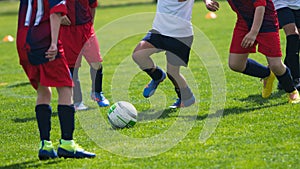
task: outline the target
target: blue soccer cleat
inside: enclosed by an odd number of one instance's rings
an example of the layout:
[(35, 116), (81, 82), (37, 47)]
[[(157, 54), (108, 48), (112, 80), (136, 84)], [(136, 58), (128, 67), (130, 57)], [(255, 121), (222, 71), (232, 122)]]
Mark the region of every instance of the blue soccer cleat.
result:
[(61, 139), (60, 142), (60, 144), (57, 152), (58, 156), (58, 157), (69, 158), (94, 158), (96, 155), (94, 153), (88, 152), (81, 148), (79, 145), (74, 142), (74, 140), (65, 140)]
[(176, 102), (170, 106), (169, 107), (169, 108), (174, 109), (179, 108), (188, 107), (195, 103), (195, 98), (193, 94), (192, 97), (186, 100), (182, 100), (179, 98), (177, 98)]
[(46, 160), (56, 158), (58, 157), (56, 152), (55, 151), (51, 141), (43, 140), (40, 142), (40, 146), (38, 156), (40, 160)]
[(166, 78), (166, 74), (163, 72), (161, 79), (160, 79), (156, 81), (155, 81), (152, 79), (148, 85), (144, 88), (143, 95), (146, 99), (147, 98), (151, 96), (155, 93), (156, 89), (161, 82)]
[(97, 93), (99, 92), (92, 92), (91, 95), (92, 100), (96, 101), (100, 107), (106, 107), (110, 105), (109, 101), (106, 99), (103, 93), (104, 92)]

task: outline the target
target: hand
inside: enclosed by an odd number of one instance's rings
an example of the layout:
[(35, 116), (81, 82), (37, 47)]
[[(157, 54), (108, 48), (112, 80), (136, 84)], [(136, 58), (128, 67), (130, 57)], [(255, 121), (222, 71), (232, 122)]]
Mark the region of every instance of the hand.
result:
[(211, 0), (205, 0), (206, 8), (210, 11), (214, 12), (218, 10), (219, 8), (219, 3), (217, 1)]
[(250, 32), (246, 34), (241, 43), (241, 46), (244, 48), (248, 48), (252, 46), (253, 46), (254, 43), (256, 39), (257, 33), (255, 33), (251, 31)]
[(63, 17), (62, 15), (61, 21), (61, 25), (68, 25), (66, 26), (71, 25), (71, 22), (69, 18), (65, 15)]
[(56, 56), (58, 51), (57, 46), (56, 44), (51, 44), (51, 45), (48, 50), (45, 54), (46, 54), (46, 58), (50, 60), (48, 61), (53, 61), (54, 60)]

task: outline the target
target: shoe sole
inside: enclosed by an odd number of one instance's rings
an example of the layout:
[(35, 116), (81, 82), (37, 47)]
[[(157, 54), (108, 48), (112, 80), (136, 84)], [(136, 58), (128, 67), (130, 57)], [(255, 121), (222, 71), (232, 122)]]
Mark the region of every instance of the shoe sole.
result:
[(58, 158), (57, 154), (50, 155), (42, 152), (39, 152), (38, 156), (40, 160), (46, 160)]
[[(77, 155), (76, 155), (72, 152), (70, 152), (61, 148), (59, 148), (58, 150), (58, 154), (57, 152), (59, 158), (65, 158), (63, 159), (72, 158), (78, 158), (76, 159), (85, 158), (93, 158), (97, 155), (90, 155), (92, 154), (88, 155), (87, 154), (83, 155), (85, 154)], [(76, 153), (78, 153), (77, 151)]]

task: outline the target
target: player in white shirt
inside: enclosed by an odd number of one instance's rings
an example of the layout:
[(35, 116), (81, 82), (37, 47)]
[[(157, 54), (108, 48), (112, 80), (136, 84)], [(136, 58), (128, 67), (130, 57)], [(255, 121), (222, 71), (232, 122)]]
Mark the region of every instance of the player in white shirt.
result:
[[(294, 84), (297, 89), (300, 90), (300, 66), (299, 59), (300, 39), (299, 35), (300, 29), (300, 0), (273, 0), (274, 5), (278, 15), (279, 24), (281, 29), (282, 27), (286, 35), (286, 56), (284, 60), (284, 63), (290, 68), (292, 77), (293, 77)], [(280, 84), (279, 83), (277, 88), (282, 89)]]
[[(177, 108), (190, 106), (195, 103), (195, 98), (186, 81), (182, 74), (180, 74), (180, 67), (188, 65), (190, 51), (193, 39), (193, 30), (191, 21), (192, 9), (194, 4), (194, 0), (158, 0), (156, 15), (153, 23), (152, 28), (139, 44), (136, 47), (133, 53), (132, 57), (139, 67), (149, 75), (152, 79), (148, 85), (145, 88), (143, 92), (144, 97), (147, 98), (153, 95), (158, 85), (168, 76), (175, 88), (178, 97), (177, 101), (169, 108)], [(166, 73), (154, 63), (150, 56), (153, 54), (164, 50), (167, 58), (167, 73)], [(211, 1), (206, 1), (206, 6), (208, 10), (215, 11), (219, 9), (219, 4), (213, 0)]]

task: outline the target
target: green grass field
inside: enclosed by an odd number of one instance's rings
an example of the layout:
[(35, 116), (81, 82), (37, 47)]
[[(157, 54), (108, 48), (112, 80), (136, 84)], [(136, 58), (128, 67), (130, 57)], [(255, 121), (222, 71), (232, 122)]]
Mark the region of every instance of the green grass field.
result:
[[(143, 3), (134, 5), (126, 4), (116, 5), (116, 1), (102, 1), (107, 6), (98, 8), (95, 24), (104, 60), (104, 91), (107, 98), (113, 103), (120, 100), (128, 101), (135, 105), (139, 113), (139, 121), (133, 128), (114, 131), (110, 128), (106, 116), (108, 108), (100, 108), (89, 99), (90, 87), (89, 69), (85, 60), (80, 71), (80, 77), (85, 103), (91, 108), (87, 111), (76, 112), (76, 121), (75, 140), (84, 148), (97, 154), (96, 159), (58, 159), (46, 161), (39, 161), (37, 156), (39, 139), (34, 110), (36, 93), (30, 85), (18, 61), (15, 42), (0, 42), (0, 125), (0, 168), (181, 168), (274, 168), (291, 169), (300, 168), (300, 105), (287, 104), (286, 94), (277, 90), (275, 84), (273, 93), (269, 99), (261, 99), (261, 84), (260, 79), (250, 77), (230, 71), (227, 65), (228, 50), (231, 39), (232, 30), (235, 23), (235, 15), (224, 0), (220, 2), (221, 9), (216, 13), (218, 17), (213, 20), (204, 19), (207, 12), (202, 2), (195, 3), (192, 18), (195, 30), (195, 39), (188, 68), (181, 68), (197, 98), (197, 103), (190, 108), (173, 111), (166, 109), (175, 100), (175, 93), (169, 80), (164, 81), (159, 87), (157, 93), (150, 99), (144, 99), (141, 93), (149, 78), (137, 68), (130, 57), (135, 46), (150, 28), (155, 10), (155, 5), (150, 3)], [(16, 36), (18, 2), (0, 2), (0, 40), (7, 35)], [(57, 101), (57, 95), (54, 88), (52, 103), (53, 110), (51, 138), (56, 148), (60, 137), (60, 129), (56, 111)], [(162, 68), (166, 67), (163, 54), (157, 54), (153, 57)], [(258, 53), (250, 56), (262, 63), (267, 64), (265, 58)], [(282, 48), (285, 48), (284, 35), (282, 31)]]

